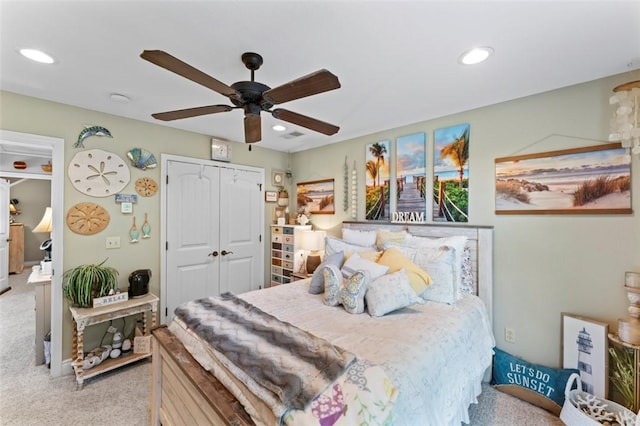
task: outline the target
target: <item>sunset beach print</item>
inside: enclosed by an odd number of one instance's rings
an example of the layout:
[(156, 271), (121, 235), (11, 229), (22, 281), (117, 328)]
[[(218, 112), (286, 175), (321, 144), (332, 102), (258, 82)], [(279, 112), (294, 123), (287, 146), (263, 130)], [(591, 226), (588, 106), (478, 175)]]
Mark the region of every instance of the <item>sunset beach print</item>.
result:
[(536, 156), (522, 156), (496, 160), (496, 213), (515, 213), (529, 210), (536, 211), (558, 211), (558, 213), (576, 213), (602, 209), (625, 212), (631, 208), (630, 187), (630, 160), (624, 149), (618, 148), (619, 144), (543, 153)]

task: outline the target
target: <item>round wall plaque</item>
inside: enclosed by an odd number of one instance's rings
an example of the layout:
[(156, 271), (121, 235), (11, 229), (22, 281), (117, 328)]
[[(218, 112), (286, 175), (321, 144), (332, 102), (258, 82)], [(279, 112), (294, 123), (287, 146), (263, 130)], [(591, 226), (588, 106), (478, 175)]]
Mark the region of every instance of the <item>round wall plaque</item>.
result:
[(153, 195), (157, 192), (158, 187), (156, 182), (152, 178), (144, 177), (145, 178), (140, 178), (136, 181), (135, 188), (136, 192), (140, 195), (145, 197), (149, 197)]
[(114, 195), (122, 190), (130, 182), (130, 171), (124, 160), (116, 154), (98, 149), (93, 149), (78, 152), (72, 159), (68, 168), (68, 175), (74, 187), (79, 191), (87, 195), (95, 197), (105, 197)]
[(109, 213), (101, 206), (97, 204), (89, 202), (85, 202), (74, 205), (70, 208), (66, 217), (66, 223), (73, 232), (83, 235), (92, 235), (97, 233), (106, 228), (110, 221)]

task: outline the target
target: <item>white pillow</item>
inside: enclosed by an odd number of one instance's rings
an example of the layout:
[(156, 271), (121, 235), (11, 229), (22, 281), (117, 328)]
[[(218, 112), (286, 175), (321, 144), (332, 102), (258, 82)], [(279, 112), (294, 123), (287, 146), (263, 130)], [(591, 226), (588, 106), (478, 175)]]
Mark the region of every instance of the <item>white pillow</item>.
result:
[(341, 239), (330, 236), (326, 236), (325, 239), (325, 256), (328, 256), (338, 252), (344, 252), (345, 256), (349, 256), (351, 254), (356, 252), (373, 251), (377, 251), (375, 245), (365, 246), (349, 243)]
[(393, 311), (416, 304), (421, 304), (425, 302), (416, 295), (410, 283), (405, 268), (394, 273), (385, 275), (371, 282), (365, 295), (365, 299), (368, 311), (371, 316), (378, 317)]
[(418, 248), (416, 252), (415, 263), (427, 272), (431, 278), (432, 282), (420, 295), (423, 299), (442, 303), (455, 304), (461, 295), (457, 288), (456, 271), (455, 249), (445, 246), (435, 248), (428, 247)]
[(342, 231), (342, 237), (345, 242), (362, 246), (375, 246), (377, 233), (376, 231), (362, 231), (345, 228)]
[(358, 271), (368, 271), (372, 281), (388, 273), (389, 267), (360, 257), (358, 253), (354, 253), (351, 257), (349, 257), (342, 267), (341, 271), (344, 278), (349, 278)]
[(406, 245), (418, 248), (423, 248), (427, 247), (432, 248), (449, 247), (454, 249), (455, 261), (454, 273), (456, 282), (457, 299), (461, 298), (462, 290), (465, 286), (463, 282), (463, 261), (465, 254), (465, 248), (468, 238), (463, 236), (455, 236), (440, 238), (434, 238), (414, 236), (412, 235), (406, 239)]

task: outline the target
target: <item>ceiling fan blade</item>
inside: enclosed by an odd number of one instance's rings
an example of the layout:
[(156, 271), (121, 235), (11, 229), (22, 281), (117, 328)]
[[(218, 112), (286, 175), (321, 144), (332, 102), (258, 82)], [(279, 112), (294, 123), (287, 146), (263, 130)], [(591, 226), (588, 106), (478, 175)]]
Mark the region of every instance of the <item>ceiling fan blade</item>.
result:
[(174, 120), (199, 116), (211, 114), (230, 111), (233, 109), (231, 106), (223, 105), (210, 105), (212, 106), (207, 106), (184, 109), (152, 114), (152, 117), (164, 121), (170, 121)]
[(248, 143), (252, 143), (257, 142), (261, 140), (261, 116), (258, 114), (246, 114), (244, 118), (245, 142)]
[(262, 95), (264, 100), (272, 104), (278, 104), (305, 97), (336, 89), (341, 87), (340, 83), (337, 77), (326, 69), (322, 69), (277, 87), (265, 91)]
[(184, 62), (161, 50), (146, 50), (141, 53), (141, 58), (182, 76), (188, 79), (230, 98), (239, 98), (240, 94), (234, 89)]
[(284, 109), (276, 109), (272, 111), (273, 117), (295, 124), (326, 135), (333, 135), (339, 131), (339, 127), (329, 123), (322, 121), (297, 113)]

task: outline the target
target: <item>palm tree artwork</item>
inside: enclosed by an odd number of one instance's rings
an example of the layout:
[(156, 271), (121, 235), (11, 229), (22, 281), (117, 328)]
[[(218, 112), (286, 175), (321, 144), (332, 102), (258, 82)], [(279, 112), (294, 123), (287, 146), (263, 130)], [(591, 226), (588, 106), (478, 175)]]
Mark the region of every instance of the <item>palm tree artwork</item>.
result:
[(366, 220), (381, 220), (389, 218), (389, 211), (388, 207), (389, 201), (389, 188), (387, 184), (389, 177), (388, 161), (385, 161), (385, 157), (390, 151), (390, 141), (386, 140), (366, 145), (366, 151), (365, 170), (367, 179), (365, 183), (366, 187)]
[(462, 222), (468, 222), (469, 155), (470, 135), (470, 124), (460, 124), (451, 127), (434, 130), (434, 217), (434, 221)]
[(469, 126), (466, 125), (459, 136), (452, 142), (441, 149), (440, 154), (441, 159), (449, 158), (458, 169), (459, 173), (459, 184), (461, 188), (464, 176), (464, 169), (469, 157)]

